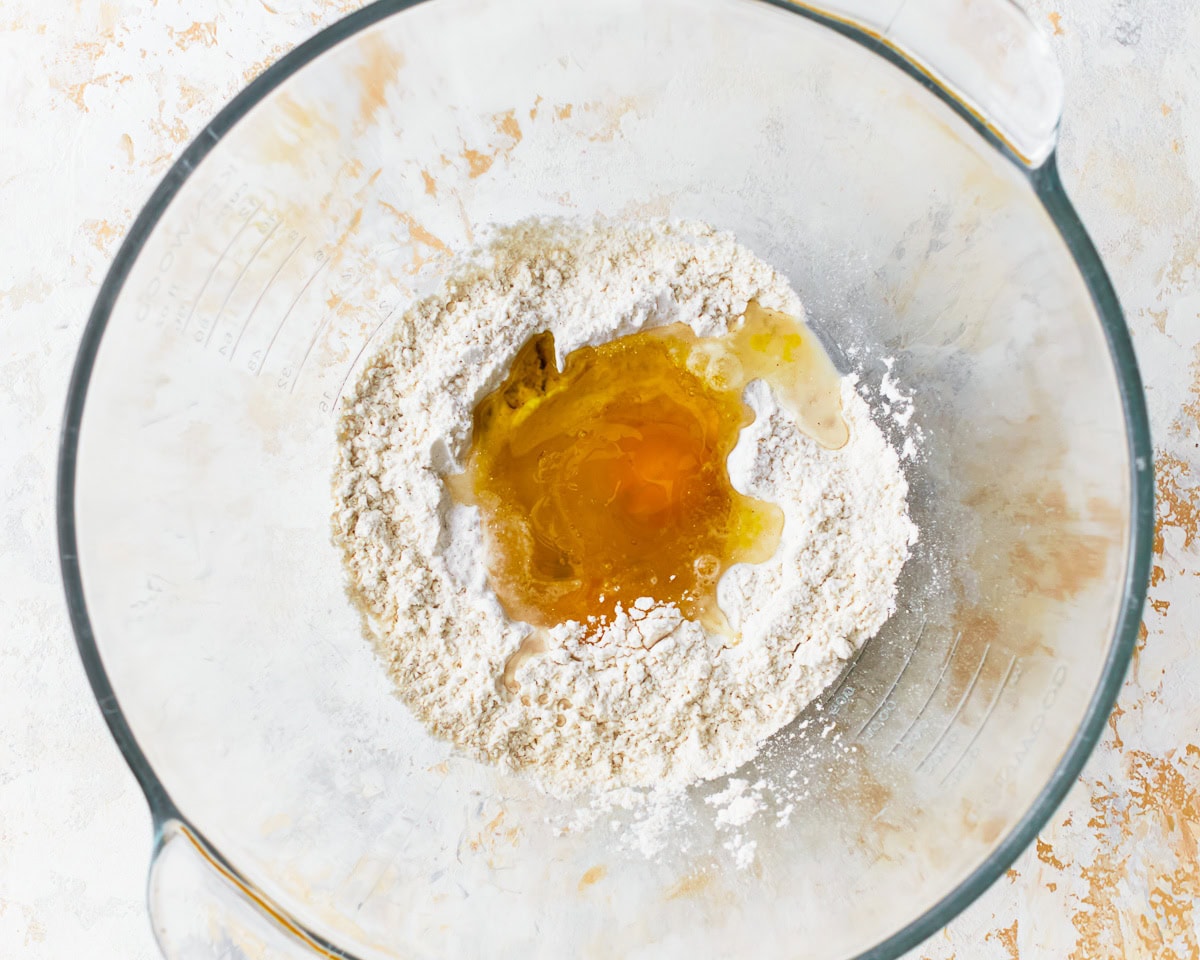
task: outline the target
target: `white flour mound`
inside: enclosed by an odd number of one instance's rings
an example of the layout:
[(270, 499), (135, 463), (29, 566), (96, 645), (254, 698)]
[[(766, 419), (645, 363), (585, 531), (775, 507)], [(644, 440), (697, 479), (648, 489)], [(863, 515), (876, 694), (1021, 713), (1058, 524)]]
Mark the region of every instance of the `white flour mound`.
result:
[[(556, 796), (633, 787), (675, 788), (735, 771), (836, 677), (847, 659), (878, 630), (893, 610), (897, 576), (917, 535), (906, 509), (907, 486), (897, 460), (848, 377), (841, 394), (851, 439), (842, 450), (826, 450), (803, 434), (760, 380), (747, 387), (746, 398), (757, 414), (729, 459), (730, 478), (740, 491), (778, 504), (786, 514), (782, 543), (769, 562), (732, 568), (719, 583), (718, 601), (742, 640), (730, 646), (670, 606), (642, 597), (599, 626), (569, 622), (551, 630), (549, 649), (517, 667), (515, 695), (499, 679), (530, 628), (507, 619), (487, 583), (478, 511), (451, 502), (441, 477), (463, 467), (475, 404), (502, 381), (517, 350), (536, 332), (551, 330), (560, 355), (650, 326), (684, 321), (703, 337), (721, 333), (741, 316), (750, 298), (803, 319), (803, 308), (785, 279), (726, 234), (698, 223), (526, 221), (500, 231), (432, 295), (413, 306), (370, 362), (342, 410), (334, 528), (358, 597), (402, 698), (430, 729), (478, 756), (530, 775)], [(749, 816), (748, 797), (726, 816)]]

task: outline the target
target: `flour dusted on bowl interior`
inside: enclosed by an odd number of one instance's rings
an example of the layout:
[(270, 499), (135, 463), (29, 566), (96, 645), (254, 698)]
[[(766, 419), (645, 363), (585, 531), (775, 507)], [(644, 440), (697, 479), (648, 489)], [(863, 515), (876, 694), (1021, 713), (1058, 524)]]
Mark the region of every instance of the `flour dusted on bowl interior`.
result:
[[(592, 346), (675, 324), (690, 347), (741, 330), (757, 307), (802, 319), (802, 306), (784, 278), (725, 233), (699, 223), (526, 221), (497, 231), (490, 243), (463, 260), (435, 293), (412, 306), (369, 362), (341, 412), (333, 526), (356, 594), (401, 698), (430, 729), (480, 758), (529, 775), (554, 795), (635, 787), (675, 788), (735, 771), (835, 678), (853, 653), (880, 628), (893, 609), (897, 577), (917, 534), (906, 509), (907, 487), (898, 461), (848, 377), (833, 386), (844, 427), (836, 449), (760, 378), (751, 380), (741, 396), (754, 418), (741, 428), (727, 463), (733, 488), (782, 512), (782, 530), (768, 558), (729, 566), (715, 587), (724, 630), (686, 611), (695, 594), (662, 586), (628, 597), (600, 592), (596, 614), (534, 628), (505, 614), (513, 602), (491, 588), (487, 550), (498, 549), (488, 515), (450, 489), (467, 464), (476, 412), (484, 398), (499, 395), (501, 413), (525, 417), (510, 367), (537, 334), (556, 357), (537, 357), (538, 403), (563, 388), (553, 377)], [(659, 487), (673, 497), (675, 469), (708, 470), (684, 449), (664, 468), (656, 448), (634, 453), (637, 476), (668, 470)], [(598, 470), (610, 469), (611, 453), (601, 451)]]

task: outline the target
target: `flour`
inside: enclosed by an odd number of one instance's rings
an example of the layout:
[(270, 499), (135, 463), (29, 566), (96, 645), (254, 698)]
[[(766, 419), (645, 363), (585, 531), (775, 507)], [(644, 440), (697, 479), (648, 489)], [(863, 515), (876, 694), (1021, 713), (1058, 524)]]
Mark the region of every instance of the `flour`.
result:
[[(804, 310), (786, 280), (727, 235), (699, 223), (525, 222), (499, 231), (434, 293), (411, 308), (362, 373), (341, 414), (334, 528), (352, 583), (401, 697), (430, 729), (478, 757), (534, 777), (548, 792), (563, 796), (651, 787), (667, 792), (733, 772), (831, 682), (893, 611), (897, 577), (917, 534), (906, 511), (907, 487), (898, 462), (849, 377), (843, 381), (842, 403), (851, 438), (842, 450), (826, 450), (804, 435), (761, 380), (751, 383), (744, 396), (756, 414), (728, 461), (731, 479), (740, 491), (777, 504), (786, 516), (781, 544), (770, 561), (730, 568), (718, 586), (718, 601), (741, 641), (722, 640), (651, 597), (635, 598), (606, 619), (552, 627), (544, 652), (513, 659), (530, 629), (507, 619), (487, 584), (478, 511), (451, 502), (441, 476), (462, 469), (476, 403), (502, 380), (516, 352), (534, 332), (551, 330), (559, 355), (647, 327), (682, 321), (703, 337), (723, 333), (752, 299), (801, 318)], [(762, 805), (762, 788), (741, 782), (737, 793), (715, 802), (719, 827), (741, 827)], [(752, 840), (730, 847), (738, 863), (753, 856)], [(649, 835), (656, 831), (652, 817), (641, 820)]]
[(706, 803), (717, 808), (716, 826), (738, 827), (745, 826), (763, 807), (762, 792), (766, 785), (765, 781), (760, 780), (752, 785), (745, 779), (731, 777), (725, 790), (707, 798)]

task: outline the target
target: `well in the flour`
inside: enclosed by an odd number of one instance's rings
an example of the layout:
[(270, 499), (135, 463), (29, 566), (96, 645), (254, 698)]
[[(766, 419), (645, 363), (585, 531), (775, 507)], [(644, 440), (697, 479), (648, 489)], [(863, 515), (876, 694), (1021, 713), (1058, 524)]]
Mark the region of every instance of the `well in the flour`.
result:
[[(878, 630), (895, 606), (896, 579), (917, 533), (908, 518), (904, 473), (851, 378), (840, 377), (803, 323), (804, 309), (784, 278), (728, 235), (697, 223), (526, 221), (498, 231), (489, 246), (464, 258), (438, 291), (412, 306), (360, 376), (341, 415), (334, 526), (352, 581), (400, 696), (431, 730), (483, 759), (531, 776), (556, 795), (638, 788), (675, 789), (736, 770), (836, 677), (849, 657)], [(574, 390), (608, 355), (616, 360), (589, 392)], [(647, 532), (645, 555), (624, 554), (630, 532)], [(460, 498), (449, 496), (445, 478), (457, 474)], [(480, 455), (491, 429), (503, 441)], [(643, 347), (655, 357), (636, 378)], [(588, 503), (617, 504), (617, 514), (589, 508)], [(488, 561), (508, 548), (509, 568)], [(704, 607), (714, 601), (727, 630)]]
[(773, 385), (805, 428), (827, 447), (842, 447), (849, 436), (841, 411), (840, 378), (814, 335), (793, 319), (752, 302), (724, 335), (702, 338), (680, 322), (571, 351), (559, 370), (551, 331), (537, 334), (521, 348), (503, 382), (475, 407), (466, 472), (446, 478), (458, 501), (480, 508), (489, 582), (508, 617), (543, 629), (572, 621), (591, 624), (609, 620), (621, 605), (644, 609), (673, 603), (685, 617), (726, 638), (737, 638), (717, 602), (717, 583), (734, 564), (764, 562), (778, 547), (784, 519), (778, 506), (740, 493), (730, 482), (726, 461), (754, 413), (742, 396), (747, 382), (760, 377)]

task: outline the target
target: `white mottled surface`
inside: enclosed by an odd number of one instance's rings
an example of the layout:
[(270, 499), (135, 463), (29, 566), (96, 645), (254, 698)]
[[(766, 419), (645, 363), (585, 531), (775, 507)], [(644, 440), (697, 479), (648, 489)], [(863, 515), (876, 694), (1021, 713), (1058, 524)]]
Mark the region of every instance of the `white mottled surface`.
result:
[[(0, 211), (0, 485), (0, 786), (0, 957), (148, 960), (156, 956), (142, 899), (151, 828), (142, 798), (103, 725), (78, 661), (62, 602), (54, 544), (53, 471), (59, 418), (71, 362), (89, 306), (119, 238), (170, 161), (223, 103), (271, 60), (356, 5), (350, 0), (260, 0), (239, 4), (211, 0), (58, 4), (7, 0), (0, 4)], [(1200, 198), (1200, 4), (1181, 0), (1033, 0), (1033, 17), (1051, 33), (1067, 74), (1067, 113), (1060, 157), (1065, 180), (1112, 274), (1131, 323), (1147, 386), (1156, 441), (1160, 514), (1154, 581), (1141, 644), (1108, 736), (1037, 846), (959, 920), (913, 953), (913, 958), (1199, 958), (1200, 855), (1200, 648), (1194, 637), (1200, 602)]]

